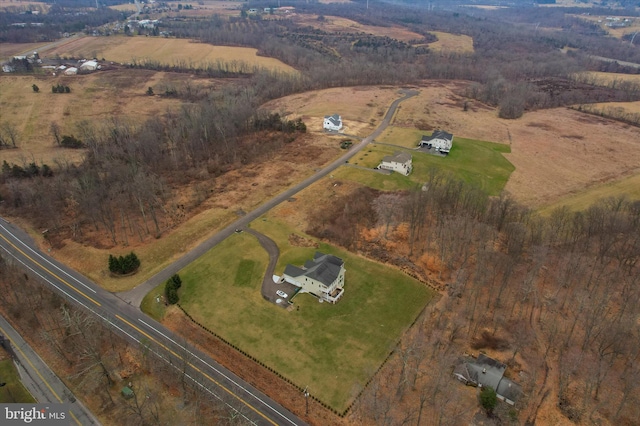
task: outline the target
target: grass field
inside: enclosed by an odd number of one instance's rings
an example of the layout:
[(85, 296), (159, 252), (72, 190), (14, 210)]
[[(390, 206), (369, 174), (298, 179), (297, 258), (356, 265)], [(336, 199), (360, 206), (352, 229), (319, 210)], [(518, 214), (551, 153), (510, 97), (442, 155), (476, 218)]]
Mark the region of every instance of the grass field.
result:
[(0, 403), (35, 403), (36, 401), (23, 385), (21, 382), (20, 377), (11, 359), (6, 359), (1, 361), (0, 362), (0, 381), (5, 382), (6, 386), (0, 387)]
[[(346, 272), (345, 294), (337, 305), (319, 304), (313, 296), (299, 294), (293, 301), (298, 310), (288, 311), (263, 300), (260, 293), (260, 286), (268, 260), (267, 254), (252, 235), (241, 233), (232, 236), (180, 272), (183, 283), (180, 293), (180, 303), (195, 319), (299, 385), (309, 387), (313, 395), (339, 411), (345, 410), (351, 400), (376, 370), (417, 315), (434, 295), (426, 286), (395, 270), (324, 244), (320, 245), (319, 250), (335, 254), (345, 260)], [(275, 273), (281, 273), (287, 263), (300, 264), (312, 257), (315, 248), (292, 247), (287, 240), (293, 229), (269, 218), (262, 218), (251, 225), (276, 241), (282, 253)], [(145, 301), (145, 306), (152, 305), (154, 295), (150, 294)], [(159, 316), (163, 313), (160, 307), (149, 313)]]
[[(355, 181), (377, 189), (388, 190), (407, 189), (428, 179), (431, 168), (436, 168), (453, 174), (460, 179), (477, 186), (491, 195), (498, 195), (503, 189), (515, 167), (502, 155), (511, 151), (508, 145), (454, 137), (453, 146), (446, 158), (412, 150), (425, 132), (416, 129), (390, 126), (376, 141), (407, 147), (407, 152), (412, 153), (413, 172), (407, 177), (394, 173), (387, 175), (366, 171), (360, 169), (343, 167), (333, 174), (337, 177)], [(351, 164), (372, 168), (378, 165), (384, 156), (393, 154), (398, 148), (381, 144), (373, 144), (351, 160)]]
[(428, 46), (431, 50), (439, 52), (474, 53), (473, 40), (470, 36), (434, 31), (430, 31), (439, 39), (435, 42), (428, 44)]
[(386, 36), (398, 40), (408, 42), (415, 40), (420, 40), (424, 37), (419, 34), (402, 27), (394, 26), (383, 27), (381, 26), (365, 25), (349, 19), (337, 16), (325, 15), (323, 20), (318, 20), (318, 15), (306, 14), (297, 14), (292, 19), (298, 24), (311, 26), (327, 32), (340, 32), (353, 33), (362, 32), (378, 36)]
[[(168, 108), (177, 108), (182, 102), (176, 99), (164, 98), (159, 96), (149, 97), (145, 92), (149, 86), (159, 87), (172, 81), (172, 74), (143, 70), (117, 70), (113, 71), (67, 77), (38, 75), (39, 76), (0, 76), (0, 123), (10, 121), (18, 131), (18, 150), (0, 150), (0, 160), (5, 159), (10, 162), (19, 162), (22, 158), (50, 164), (54, 158), (59, 157), (74, 162), (83, 155), (82, 151), (61, 149), (55, 146), (50, 131), (51, 121), (60, 124), (62, 134), (74, 134), (78, 136), (76, 125), (83, 120), (99, 121), (119, 117), (124, 120), (141, 120), (164, 113)], [(70, 94), (56, 94), (51, 92), (51, 86), (58, 84), (68, 85), (71, 89)], [(34, 83), (40, 88), (40, 93), (34, 93), (32, 89)]]
[(607, 86), (616, 81), (621, 82), (629, 82), (633, 83), (640, 84), (640, 74), (627, 74), (613, 73), (590, 71), (587, 71), (576, 74), (576, 76), (579, 80), (586, 79), (593, 84)]
[(98, 58), (121, 63), (153, 61), (169, 65), (181, 65), (202, 68), (210, 64), (221, 62), (229, 63), (242, 62), (252, 67), (263, 67), (271, 70), (289, 73), (296, 73), (295, 69), (276, 59), (257, 55), (257, 49), (243, 47), (223, 46), (215, 46), (183, 39), (173, 39), (137, 36), (136, 37), (113, 36), (109, 37), (83, 37), (42, 53), (47, 56)]
[(559, 200), (550, 205), (544, 206), (538, 210), (541, 214), (546, 215), (550, 214), (554, 209), (565, 206), (574, 211), (579, 211), (587, 209), (590, 206), (600, 200), (612, 197), (626, 197), (632, 200), (640, 200), (640, 175), (637, 175), (624, 179), (604, 185), (600, 185), (592, 187), (578, 193), (570, 195)]

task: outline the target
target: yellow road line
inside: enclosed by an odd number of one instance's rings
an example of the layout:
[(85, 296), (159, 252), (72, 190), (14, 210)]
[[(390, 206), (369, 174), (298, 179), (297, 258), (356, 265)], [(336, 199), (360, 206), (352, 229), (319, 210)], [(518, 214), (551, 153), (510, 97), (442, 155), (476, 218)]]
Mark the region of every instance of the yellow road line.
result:
[(29, 260), (43, 269), (63, 283), (92, 302), (97, 306), (101, 306), (101, 304), (81, 291), (64, 280), (47, 268), (35, 260), (19, 248), (5, 237), (4, 235), (0, 234), (0, 237)]
[[(15, 348), (21, 353), (23, 357), (47, 387), (53, 395), (57, 398), (60, 403), (64, 403), (63, 402), (59, 395), (55, 391), (52, 387), (41, 374), (39, 370), (37, 369), (26, 355), (20, 348), (18, 345), (11, 345)], [(79, 426), (83, 426), (82, 425), (71, 411), (69, 412)], [(0, 327), (0, 331), (2, 332), (4, 336), (8, 338), (8, 334), (5, 330)], [(11, 339), (10, 340), (11, 343)]]
[[(201, 374), (207, 378), (225, 391), (230, 395), (234, 397), (243, 403), (252, 410), (273, 425), (276, 426), (278, 425), (242, 398), (234, 393), (229, 389), (225, 386), (197, 367), (190, 363), (188, 365), (192, 367), (195, 371)], [(150, 335), (142, 330), (119, 315), (116, 315), (116, 319), (117, 318), (131, 327), (143, 335), (169, 352), (178, 358), (181, 358), (178, 354), (166, 346), (155, 339)]]

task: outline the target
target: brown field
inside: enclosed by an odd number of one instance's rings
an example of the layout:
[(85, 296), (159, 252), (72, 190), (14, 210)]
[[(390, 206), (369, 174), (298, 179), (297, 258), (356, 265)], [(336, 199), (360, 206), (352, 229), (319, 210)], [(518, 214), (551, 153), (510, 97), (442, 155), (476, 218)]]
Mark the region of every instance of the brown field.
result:
[(633, 83), (640, 84), (640, 74), (627, 74), (613, 73), (590, 71), (587, 71), (576, 74), (576, 79), (586, 79), (592, 84), (598, 85), (607, 86), (613, 82), (629, 82)]
[(636, 101), (634, 102), (620, 102), (598, 103), (582, 105), (582, 109), (586, 111), (597, 113), (603, 112), (607, 116), (620, 116), (620, 114), (640, 114), (640, 101)]
[(396, 87), (364, 87), (337, 88), (298, 94), (272, 101), (264, 105), (264, 108), (280, 112), (293, 118), (302, 118), (310, 132), (323, 132), (323, 116), (336, 113), (342, 116), (344, 126), (343, 133), (365, 137), (378, 126), (391, 102), (400, 96)]
[[(625, 34), (632, 34), (637, 31), (640, 31), (640, 18), (637, 17), (611, 14), (611, 15), (602, 16), (584, 15), (573, 15), (575, 16), (588, 21), (596, 23), (611, 36), (618, 38), (622, 38)], [(610, 16), (619, 18), (621, 23), (624, 19), (628, 19), (627, 26), (618, 28), (610, 28), (605, 24), (612, 22), (605, 19)]]
[(436, 42), (428, 44), (429, 48), (438, 52), (447, 52), (470, 53), (474, 53), (473, 39), (466, 35), (460, 35), (435, 31), (430, 32), (435, 35), (439, 39)]
[(31, 54), (39, 48), (43, 46), (47, 45), (47, 43), (0, 43), (0, 61), (6, 60), (10, 58), (15, 55), (22, 55)]
[(25, 9), (30, 7), (32, 11), (33, 10), (39, 10), (44, 13), (49, 10), (50, 5), (46, 3), (36, 1), (14, 0), (0, 0), (0, 10), (5, 9), (9, 10), (16, 9)]
[[(436, 82), (421, 89), (421, 94), (404, 102), (396, 115), (394, 124), (398, 126), (424, 126), (446, 130), (456, 135), (461, 137), (510, 144), (512, 153), (504, 155), (516, 168), (504, 189), (518, 200), (533, 207), (551, 204), (570, 194), (576, 194), (592, 186), (617, 181), (640, 172), (640, 129), (614, 121), (589, 115), (565, 108), (538, 111), (527, 113), (519, 120), (507, 120), (498, 118), (495, 110), (471, 100), (469, 111), (464, 112), (462, 106), (464, 99), (454, 93), (463, 88), (464, 83)], [(614, 134), (615, 144), (604, 148), (601, 141), (611, 139)]]
[(324, 21), (318, 21), (318, 15), (304, 14), (296, 14), (293, 21), (301, 25), (307, 25), (328, 32), (346, 32), (355, 33), (362, 32), (378, 36), (386, 36), (398, 40), (406, 42), (424, 39), (421, 35), (413, 32), (401, 27), (384, 27), (365, 25), (349, 19), (333, 16), (325, 16)]
[[(87, 75), (55, 77), (51, 76), (0, 76), (0, 122), (10, 121), (16, 126), (19, 134), (19, 149), (4, 150), (0, 151), (0, 160), (19, 163), (26, 159), (51, 163), (54, 158), (61, 157), (74, 161), (82, 154), (78, 151), (61, 149), (54, 146), (49, 131), (51, 122), (57, 122), (61, 127), (63, 134), (76, 134), (76, 124), (84, 120), (100, 120), (131, 117), (141, 121), (149, 117), (164, 113), (169, 108), (176, 107), (181, 103), (177, 100), (162, 98), (158, 96), (148, 97), (145, 92), (149, 86), (156, 87), (156, 93), (159, 87), (177, 80), (184, 81), (186, 76), (142, 70), (116, 70), (99, 72)], [(59, 83), (67, 85), (72, 89), (70, 94), (55, 94), (51, 92), (51, 86)], [(33, 93), (32, 84), (38, 85), (41, 93)], [(195, 80), (204, 84), (213, 84), (212, 80)]]
[(57, 55), (64, 57), (93, 57), (121, 63), (125, 63), (134, 60), (140, 61), (151, 60), (170, 65), (184, 64), (199, 67), (219, 61), (226, 62), (240, 61), (252, 66), (261, 67), (284, 72), (296, 72), (295, 69), (273, 58), (257, 56), (257, 49), (240, 47), (218, 46), (194, 42), (183, 39), (171, 39), (147, 37), (113, 37), (85, 37), (73, 40), (43, 52), (48, 58)]
[(109, 8), (120, 11), (127, 11), (136, 12), (137, 10), (135, 4), (129, 3), (127, 4), (121, 4), (109, 6)]
[(190, 17), (203, 17), (215, 15), (239, 16), (243, 2), (235, 1), (205, 0), (200, 0), (196, 2), (183, 2), (183, 4), (191, 4), (194, 9), (186, 10), (184, 9), (180, 11), (167, 13), (162, 15), (163, 16), (171, 17), (175, 16)]

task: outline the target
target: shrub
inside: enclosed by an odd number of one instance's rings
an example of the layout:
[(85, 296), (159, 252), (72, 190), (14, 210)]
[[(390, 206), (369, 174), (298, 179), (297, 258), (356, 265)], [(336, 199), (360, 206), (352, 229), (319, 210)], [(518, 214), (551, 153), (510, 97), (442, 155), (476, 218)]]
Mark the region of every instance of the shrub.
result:
[(483, 387), (480, 393), (480, 401), (482, 406), (486, 411), (488, 416), (492, 416), (493, 410), (497, 404), (497, 396), (495, 391), (491, 386)]
[(166, 281), (165, 286), (165, 295), (166, 299), (169, 304), (175, 304), (179, 302), (179, 297), (177, 291), (181, 286), (182, 281), (178, 274), (174, 274), (170, 279)]
[(112, 255), (109, 255), (108, 265), (110, 272), (119, 275), (123, 275), (128, 274), (134, 272), (138, 269), (140, 265), (140, 261), (135, 253), (131, 252), (129, 255), (116, 257)]

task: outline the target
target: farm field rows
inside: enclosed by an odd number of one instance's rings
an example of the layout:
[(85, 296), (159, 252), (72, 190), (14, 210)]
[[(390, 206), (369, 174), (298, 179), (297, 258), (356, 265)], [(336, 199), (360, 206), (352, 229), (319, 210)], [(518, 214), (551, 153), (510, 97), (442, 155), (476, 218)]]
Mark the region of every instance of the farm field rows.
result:
[[(400, 272), (333, 247), (320, 243), (318, 250), (334, 254), (344, 259), (347, 270), (344, 296), (337, 305), (321, 304), (311, 295), (297, 295), (293, 301), (297, 309), (289, 310), (264, 302), (260, 293), (260, 287), (268, 259), (267, 255), (253, 236), (243, 233), (232, 236), (180, 272), (183, 283), (180, 293), (180, 304), (192, 317), (227, 340), (276, 370), (299, 386), (308, 386), (312, 394), (338, 411), (343, 411), (377, 369), (418, 314), (434, 295), (426, 286)], [(314, 255), (315, 247), (294, 247), (288, 241), (288, 236), (295, 230), (282, 222), (276, 221), (270, 215), (251, 225), (275, 240), (280, 248), (281, 254), (276, 271), (282, 271), (287, 263), (300, 264)], [(251, 263), (250, 280), (246, 279), (247, 272), (239, 273), (239, 268), (247, 268), (247, 261)]]
[(290, 73), (296, 73), (295, 69), (276, 59), (257, 55), (257, 49), (244, 47), (222, 46), (215, 46), (183, 39), (174, 39), (136, 36), (136, 37), (114, 36), (110, 37), (84, 37), (43, 52), (48, 57), (58, 56), (62, 57), (95, 58), (122, 63), (151, 61), (171, 66), (178, 65), (190, 67), (201, 68), (221, 62), (232, 64), (242, 62), (251, 67), (262, 67), (275, 71)]

